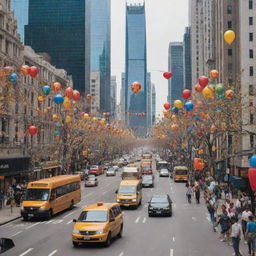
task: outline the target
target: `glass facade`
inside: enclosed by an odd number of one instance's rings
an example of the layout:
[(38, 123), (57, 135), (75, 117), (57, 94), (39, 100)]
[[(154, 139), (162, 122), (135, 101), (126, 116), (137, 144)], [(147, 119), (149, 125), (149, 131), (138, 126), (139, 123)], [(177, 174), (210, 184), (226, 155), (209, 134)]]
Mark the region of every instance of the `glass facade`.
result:
[(90, 10), (91, 20), (90, 24), (91, 26), (91, 44), (91, 62), (90, 60), (91, 68), (92, 73), (96, 71), (100, 72), (100, 82), (101, 80), (100, 89), (100, 106), (101, 112), (111, 112), (110, 94), (111, 90), (111, 53), (110, 55), (111, 49), (110, 45), (111, 35), (111, 26), (110, 22), (111, 16), (111, 0), (91, 0), (91, 12)]
[(192, 75), (191, 56), (191, 29), (190, 27), (186, 27), (185, 30), (183, 42), (183, 49), (184, 57), (183, 55), (184, 61), (184, 87), (187, 89), (192, 90)]
[(11, 8), (14, 13), (14, 16), (17, 22), (17, 30), (20, 35), (21, 41), (24, 42), (24, 28), (28, 23), (28, 8), (29, 0), (11, 0)]
[[(146, 43), (146, 34), (145, 11), (145, 5), (129, 5), (126, 9), (126, 60), (125, 99), (126, 107), (125, 105), (126, 118), (126, 122), (128, 126), (132, 127), (136, 134), (140, 136), (145, 136), (147, 132), (147, 66)], [(141, 91), (135, 95), (131, 90), (131, 85), (134, 81), (138, 81), (142, 87)], [(140, 115), (144, 113), (146, 115)]]
[(184, 77), (183, 79), (184, 74), (183, 55), (183, 43), (181, 42), (174, 42), (169, 44), (169, 71), (173, 73), (173, 78), (169, 79), (168, 90), (168, 102), (172, 102), (178, 99), (182, 99), (182, 92), (184, 88)]
[(89, 36), (89, 30), (85, 28), (89, 19), (87, 1), (83, 0), (77, 0), (73, 1), (67, 0), (29, 0), (29, 20), (28, 25), (25, 26), (25, 44), (30, 46), (37, 52), (42, 53), (46, 53), (50, 56), (52, 64), (59, 68), (63, 68), (73, 77), (74, 87), (82, 93), (89, 93), (90, 77), (90, 47), (88, 38)]

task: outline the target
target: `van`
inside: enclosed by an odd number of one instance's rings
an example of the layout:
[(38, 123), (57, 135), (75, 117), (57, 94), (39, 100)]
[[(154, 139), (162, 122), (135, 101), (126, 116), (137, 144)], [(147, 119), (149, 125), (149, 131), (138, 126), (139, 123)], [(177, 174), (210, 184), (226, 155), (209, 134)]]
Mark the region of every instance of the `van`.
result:
[(116, 199), (120, 206), (128, 207), (132, 207), (130, 206), (137, 208), (140, 204), (141, 206), (142, 198), (142, 181), (140, 180), (122, 180), (120, 184), (119, 188), (116, 192)]

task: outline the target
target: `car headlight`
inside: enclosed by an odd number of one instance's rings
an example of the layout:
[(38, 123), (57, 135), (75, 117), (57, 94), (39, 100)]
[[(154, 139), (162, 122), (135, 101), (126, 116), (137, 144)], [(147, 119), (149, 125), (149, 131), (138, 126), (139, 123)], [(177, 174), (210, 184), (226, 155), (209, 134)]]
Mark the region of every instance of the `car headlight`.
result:
[(120, 199), (117, 199), (117, 202), (120, 202)]
[(47, 209), (45, 208), (47, 207), (43, 206), (39, 208), (39, 211), (43, 211)]
[(137, 200), (136, 199), (132, 199), (132, 202), (136, 202)]
[(149, 210), (153, 210), (153, 207), (149, 207)]
[(104, 230), (99, 230), (94, 233), (98, 234), (103, 234), (104, 232)]
[(168, 210), (170, 209), (170, 208), (169, 206), (164, 209)]
[(24, 211), (24, 206), (21, 206), (21, 211)]
[(73, 229), (73, 234), (80, 234), (80, 231), (76, 229)]

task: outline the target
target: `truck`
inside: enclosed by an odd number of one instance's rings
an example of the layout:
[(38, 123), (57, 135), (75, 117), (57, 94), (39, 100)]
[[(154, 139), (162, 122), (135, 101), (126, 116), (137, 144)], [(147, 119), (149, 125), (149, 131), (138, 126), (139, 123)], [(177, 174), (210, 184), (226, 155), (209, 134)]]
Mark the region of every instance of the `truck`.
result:
[(141, 172), (139, 168), (137, 167), (124, 167), (123, 170), (122, 175), (122, 179), (125, 180), (135, 180), (133, 179), (137, 180), (141, 179)]

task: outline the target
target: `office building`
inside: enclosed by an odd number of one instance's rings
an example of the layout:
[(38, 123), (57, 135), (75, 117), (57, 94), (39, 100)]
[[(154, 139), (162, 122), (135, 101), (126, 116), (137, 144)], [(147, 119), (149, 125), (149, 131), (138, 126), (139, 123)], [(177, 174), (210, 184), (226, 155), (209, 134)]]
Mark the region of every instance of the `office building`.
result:
[(147, 116), (147, 126), (150, 127), (152, 126), (152, 90), (151, 77), (151, 73), (148, 72), (147, 75), (147, 114), (146, 112)]
[(191, 29), (190, 27), (186, 27), (183, 39), (183, 55), (184, 71), (183, 76), (184, 74), (184, 88), (191, 90), (192, 88), (192, 75), (191, 56)]
[(100, 89), (101, 89), (100, 85), (101, 75), (100, 77), (100, 72), (91, 72), (91, 78), (90, 89), (90, 93), (92, 97), (91, 102), (91, 114), (95, 116), (99, 116), (100, 114)]
[(154, 125), (156, 121), (156, 93), (155, 84), (153, 83), (151, 83), (152, 91), (152, 125)]
[(116, 102), (117, 104), (116, 100), (117, 86), (116, 76), (111, 76), (111, 85), (110, 100), (111, 106), (110, 110), (111, 116), (114, 120), (116, 117)]

